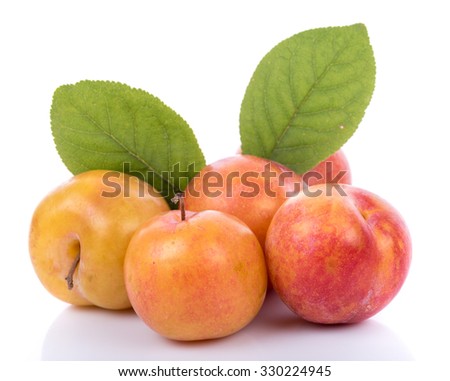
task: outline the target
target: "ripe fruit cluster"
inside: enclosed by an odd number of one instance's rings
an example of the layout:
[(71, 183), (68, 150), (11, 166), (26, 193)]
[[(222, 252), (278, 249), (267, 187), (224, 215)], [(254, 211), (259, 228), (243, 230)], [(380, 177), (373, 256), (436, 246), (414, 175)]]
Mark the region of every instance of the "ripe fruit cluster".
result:
[[(397, 293), (405, 280), (411, 259), (411, 241), (406, 225), (396, 210), (385, 201), (372, 193), (352, 186), (349, 165), (341, 150), (302, 176), (279, 164), (254, 156), (239, 154), (206, 166), (189, 184), (180, 200), (180, 210), (169, 210), (168, 204), (149, 184), (123, 173), (103, 170), (89, 171), (78, 175), (49, 194), (37, 207), (31, 223), (29, 247), (32, 263), (39, 278), (48, 291), (62, 300), (75, 305), (94, 305), (109, 309), (133, 308), (146, 324), (161, 335), (176, 340), (199, 340), (223, 337), (239, 331), (257, 315), (264, 301), (269, 285), (293, 311), (306, 320), (326, 324), (357, 322), (371, 317), (387, 305)], [(110, 188), (113, 180), (121, 192), (113, 192)]]

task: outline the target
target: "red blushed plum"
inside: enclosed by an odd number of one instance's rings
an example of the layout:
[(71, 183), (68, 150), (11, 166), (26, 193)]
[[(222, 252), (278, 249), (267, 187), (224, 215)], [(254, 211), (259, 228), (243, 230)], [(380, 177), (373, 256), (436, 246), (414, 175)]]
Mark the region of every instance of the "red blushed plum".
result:
[(352, 184), (352, 179), (351, 172), (349, 163), (343, 151), (339, 150), (325, 160), (316, 165), (313, 169), (305, 173), (302, 177), (304, 182), (305, 182), (310, 186), (320, 184), (329, 183)]
[(265, 251), (269, 275), (273, 287), (287, 306), (302, 318), (312, 322), (328, 324), (359, 322), (372, 316), (387, 306), (401, 288), (407, 276), (411, 259), (411, 239), (405, 222), (396, 210), (387, 202), (373, 193), (348, 185), (321, 185), (310, 188), (290, 199), (279, 208), (272, 221), (268, 230)]

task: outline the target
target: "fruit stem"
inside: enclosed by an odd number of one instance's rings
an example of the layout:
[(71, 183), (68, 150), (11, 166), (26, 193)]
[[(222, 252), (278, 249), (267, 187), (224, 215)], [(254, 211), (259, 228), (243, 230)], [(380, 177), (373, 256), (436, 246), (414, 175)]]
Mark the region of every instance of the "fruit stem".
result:
[(184, 194), (182, 193), (180, 193), (180, 203), (181, 219), (183, 222), (186, 218), (185, 207), (184, 197)]
[(80, 261), (80, 253), (78, 253), (78, 254), (74, 260), (69, 270), (68, 274), (65, 278), (65, 281), (66, 279), (68, 289), (71, 290), (73, 287), (73, 276), (76, 269)]
[(172, 197), (171, 201), (176, 204), (179, 203), (179, 209), (181, 213), (181, 220), (184, 221), (185, 221), (186, 217), (185, 207), (184, 198), (184, 193), (182, 192), (177, 192), (173, 198)]

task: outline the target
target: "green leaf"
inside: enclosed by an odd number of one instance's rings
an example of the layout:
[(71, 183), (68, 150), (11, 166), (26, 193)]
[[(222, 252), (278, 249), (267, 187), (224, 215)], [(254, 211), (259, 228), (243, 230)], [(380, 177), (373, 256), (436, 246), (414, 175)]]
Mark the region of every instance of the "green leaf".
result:
[(242, 152), (270, 159), (281, 163), (300, 173), (304, 173), (339, 149), (354, 133), (363, 117), (372, 95), (375, 83), (375, 62), (366, 27), (361, 23), (349, 26), (313, 29), (295, 35), (283, 41), (276, 46), (265, 56), (257, 67), (248, 86), (241, 106), (240, 119), (240, 128)]
[(63, 85), (54, 92), (51, 110), (51, 126), (56, 147), (64, 163), (73, 174), (95, 169), (105, 169), (121, 171), (135, 175), (149, 182), (169, 200), (175, 192), (184, 190), (188, 182), (206, 163), (193, 132), (185, 121), (176, 113), (157, 98), (146, 92), (120, 83), (104, 81), (82, 81), (72, 85)]

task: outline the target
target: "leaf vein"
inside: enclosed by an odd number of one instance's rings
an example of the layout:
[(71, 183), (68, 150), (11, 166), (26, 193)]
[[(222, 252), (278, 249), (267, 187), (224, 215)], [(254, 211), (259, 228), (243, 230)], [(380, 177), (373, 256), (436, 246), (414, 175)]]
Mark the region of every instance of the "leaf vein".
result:
[(123, 143), (112, 133), (110, 133), (103, 128), (100, 123), (99, 123), (92, 117), (86, 113), (79, 113), (84, 117), (105, 135), (109, 138), (116, 144), (125, 151), (125, 152), (133, 157), (142, 164), (146, 166), (146, 168), (156, 174), (160, 179), (168, 184), (168, 185), (173, 186), (173, 184), (169, 180), (164, 178), (159, 171), (158, 171), (152, 166), (136, 152), (132, 150)]
[(317, 76), (315, 68), (315, 64), (313, 65), (314, 69), (314, 74), (315, 78), (306, 95), (302, 98), (292, 114), (290, 119), (280, 135), (278, 137), (276, 143), (272, 148), (271, 153), (272, 154), (274, 150), (280, 143), (283, 139), (287, 132), (291, 127), (294, 120), (301, 112), (301, 110), (304, 105), (309, 99), (314, 91), (316, 87), (325, 77), (329, 71), (331, 63), (332, 65), (347, 47), (346, 45), (336, 52), (331, 60), (326, 66), (324, 70), (322, 71), (318, 77)]

